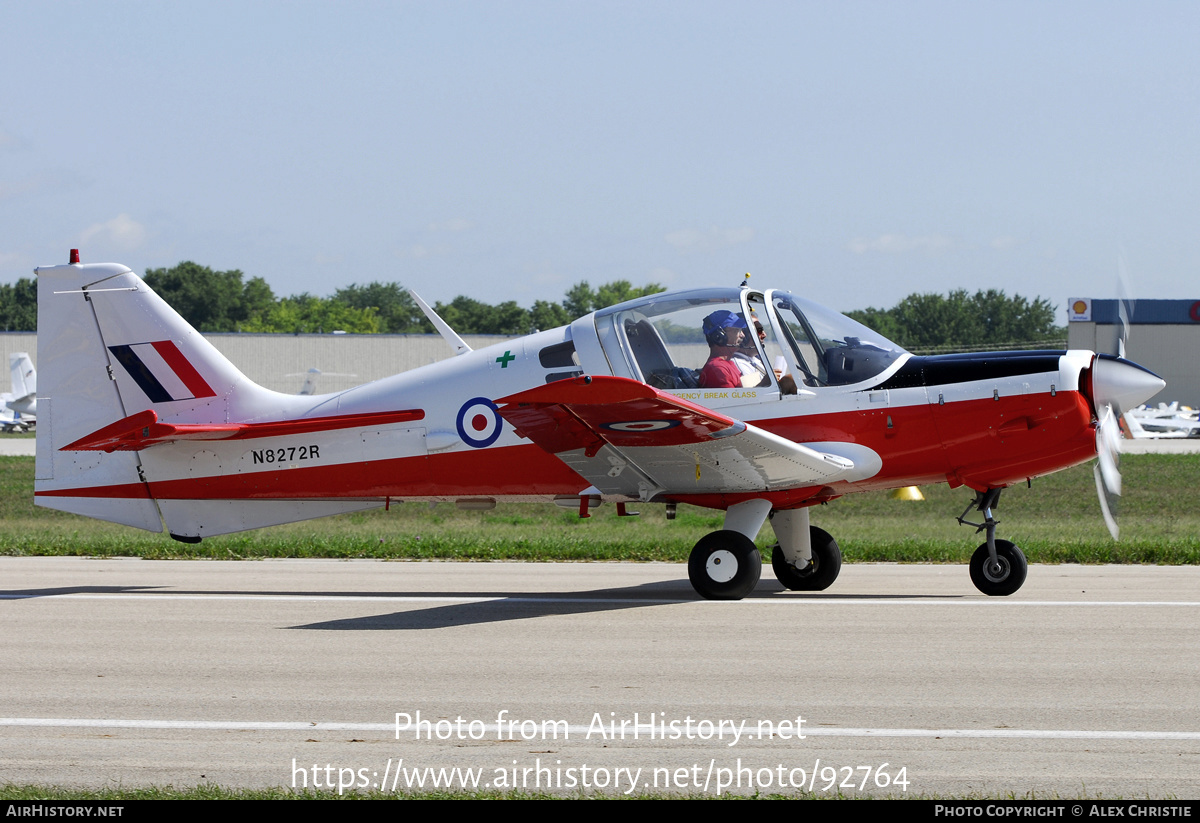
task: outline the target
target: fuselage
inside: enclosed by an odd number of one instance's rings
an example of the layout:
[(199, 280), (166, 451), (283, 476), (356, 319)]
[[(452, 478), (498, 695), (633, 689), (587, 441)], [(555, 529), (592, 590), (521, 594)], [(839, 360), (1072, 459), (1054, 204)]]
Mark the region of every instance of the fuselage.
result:
[[(578, 495), (591, 485), (552, 454), (518, 435), (497, 413), (494, 399), (580, 374), (609, 375), (642, 380), (637, 349), (603, 331), (615, 315), (642, 316), (645, 300), (583, 318), (570, 326), (523, 337), (336, 394), (307, 397), (277, 396), (248, 421), (288, 418), (328, 418), (385, 411), (413, 411), (411, 423), (231, 441), (167, 443), (142, 452), (152, 497), (169, 499), (341, 498), (526, 499)], [(843, 455), (857, 464), (853, 476), (826, 486), (768, 492), (772, 501), (783, 507), (829, 499), (854, 491), (943, 482), (980, 489), (1004, 486), (1085, 461), (1094, 456), (1093, 411), (1080, 383), (1093, 358), (1090, 352), (1018, 352), (916, 357), (894, 348), (884, 367), (864, 380), (832, 385), (815, 377), (793, 394), (786, 393), (772, 374), (764, 386), (728, 388), (658, 388), (664, 392), (826, 452)], [(663, 498), (722, 508), (746, 498), (749, 494), (671, 493)], [(756, 293), (711, 289), (736, 304)], [(763, 297), (752, 309), (782, 327)], [(784, 352), (789, 332), (771, 328), (769, 335)]]

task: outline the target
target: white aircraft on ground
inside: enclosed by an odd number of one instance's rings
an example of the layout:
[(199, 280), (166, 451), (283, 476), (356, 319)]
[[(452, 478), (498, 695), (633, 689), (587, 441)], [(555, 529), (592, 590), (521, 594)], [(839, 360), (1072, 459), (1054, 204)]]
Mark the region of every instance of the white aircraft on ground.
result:
[(1162, 403), (1152, 408), (1144, 405), (1125, 412), (1124, 419), (1130, 436), (1134, 439), (1176, 439), (1200, 437), (1200, 422), (1196, 410), (1186, 407), (1180, 407), (1176, 401), (1170, 404)]
[(303, 396), (311, 396), (316, 394), (317, 378), (323, 375), (330, 377), (355, 377), (354, 374), (323, 372), (319, 368), (312, 367), (305, 373), (291, 373), (285, 376), (290, 377), (304, 376), (305, 379), (300, 390), (297, 394)]
[(23, 432), (36, 423), (36, 372), (29, 354), (25, 352), (14, 352), (9, 355), (12, 386), (12, 391), (0, 393), (0, 430), (7, 432)]
[(946, 482), (971, 488), (975, 508), (987, 537), (970, 561), (971, 580), (987, 595), (1008, 595), (1022, 586), (1028, 567), (1020, 548), (997, 537), (993, 509), (1003, 488), (1100, 456), (1097, 480), (1117, 487), (1115, 414), (1140, 404), (1164, 386), (1162, 379), (1126, 359), (1084, 351), (1031, 351), (917, 357), (849, 319), (781, 290), (706, 288), (650, 295), (589, 314), (563, 327), (473, 351), (433, 312), (431, 319), (459, 356), (334, 394), (295, 397), (254, 385), (125, 266), (80, 263), (74, 250), (69, 265), (38, 268), (42, 425), (37, 436), (37, 504), (159, 532), (183, 541), (415, 499), (453, 502), (476, 509), (504, 500), (551, 499), (578, 505), (581, 516), (599, 502), (632, 503), (692, 504), (726, 511), (723, 529), (702, 537), (689, 556), (689, 579), (702, 597), (740, 599), (758, 584), (762, 562), (754, 540), (769, 517), (779, 543), (771, 558), (776, 577), (790, 590), (825, 590), (839, 574), (842, 556), (832, 536), (809, 523), (810, 507), (853, 492)]
[(10, 397), (5, 397), (5, 406), (25, 417), (35, 417), (37, 412), (37, 373), (29, 354), (25, 352), (14, 352), (9, 355), (12, 392)]

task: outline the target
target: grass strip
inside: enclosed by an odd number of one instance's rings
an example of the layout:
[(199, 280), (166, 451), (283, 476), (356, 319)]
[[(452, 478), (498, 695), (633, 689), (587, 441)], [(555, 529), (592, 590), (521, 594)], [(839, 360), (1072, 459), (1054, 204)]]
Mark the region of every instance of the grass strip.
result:
[[(346, 558), (565, 561), (685, 561), (693, 545), (706, 533), (721, 528), (724, 513), (680, 505), (677, 519), (667, 522), (663, 505), (638, 505), (642, 516), (617, 518), (614, 506), (603, 506), (587, 519), (548, 503), (504, 503), (490, 512), (460, 511), (451, 504), (393, 503), (390, 511), (377, 510), (211, 538), (193, 545), (179, 543), (166, 536), (33, 506), (33, 457), (0, 457), (0, 556), (131, 556), (156, 559)], [(1078, 466), (1005, 491), (995, 512), (1000, 524), (998, 535), (1020, 545), (1032, 563), (1200, 564), (1199, 455), (1129, 455), (1122, 460), (1125, 494), (1120, 503), (1122, 539), (1114, 543), (1103, 524), (1089, 465)], [(898, 501), (881, 491), (852, 495), (812, 510), (812, 520), (839, 541), (846, 562), (966, 563), (983, 538), (954, 520), (972, 498), (969, 490), (940, 486), (922, 487), (924, 502)], [(775, 540), (771, 529), (764, 527), (757, 544), (767, 550)]]

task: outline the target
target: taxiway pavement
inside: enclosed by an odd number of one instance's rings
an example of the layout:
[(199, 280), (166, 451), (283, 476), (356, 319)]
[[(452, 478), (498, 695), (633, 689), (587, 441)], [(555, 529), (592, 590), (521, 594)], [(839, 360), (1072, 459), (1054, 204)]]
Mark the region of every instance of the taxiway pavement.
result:
[[(1200, 568), (1033, 566), (1026, 587), (1010, 598), (986, 598), (972, 589), (965, 566), (849, 564), (828, 593), (792, 594), (765, 578), (751, 598), (731, 604), (696, 600), (682, 565), (603, 563), (480, 563), (283, 560), (244, 562), (0, 558), (0, 608), (4, 613), (0, 769), (6, 781), (70, 786), (167, 785), (400, 787), (421, 778), (538, 790), (623, 792), (626, 788), (692, 793), (816, 790), (902, 794), (892, 781), (904, 777), (908, 793), (1200, 797)], [(429, 723), (396, 732), (397, 712)]]

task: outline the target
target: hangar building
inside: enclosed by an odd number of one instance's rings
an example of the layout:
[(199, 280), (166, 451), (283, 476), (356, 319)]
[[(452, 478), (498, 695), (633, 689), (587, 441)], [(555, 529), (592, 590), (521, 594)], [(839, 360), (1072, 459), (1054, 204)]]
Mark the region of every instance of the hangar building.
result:
[[(1129, 331), (1126, 343), (1126, 357), (1155, 372), (1168, 384), (1150, 403), (1177, 401), (1193, 407), (1200, 406), (1200, 300), (1141, 299), (1130, 303)], [(1079, 298), (1068, 301), (1068, 347), (1116, 354), (1120, 325), (1119, 300)]]

